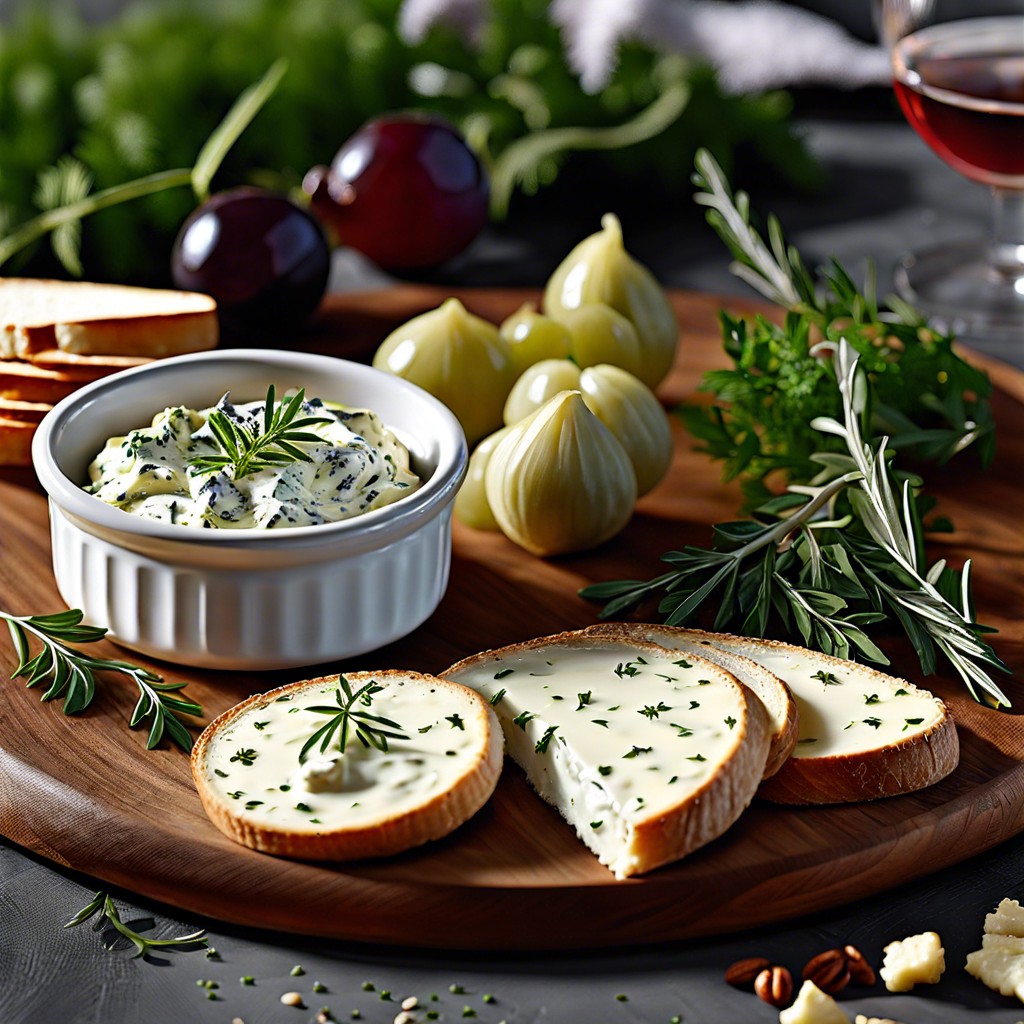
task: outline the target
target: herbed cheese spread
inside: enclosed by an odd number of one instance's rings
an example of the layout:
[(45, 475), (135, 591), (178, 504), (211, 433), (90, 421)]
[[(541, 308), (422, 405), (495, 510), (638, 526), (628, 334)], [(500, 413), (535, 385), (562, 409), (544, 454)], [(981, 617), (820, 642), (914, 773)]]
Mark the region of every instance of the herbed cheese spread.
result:
[(480, 736), (458, 712), (453, 713), (449, 687), (411, 686), (399, 680), (380, 679), (381, 690), (371, 707), (360, 704), (360, 709), (391, 718), (400, 726), (405, 739), (392, 739), (385, 751), (360, 743), (352, 730), (343, 755), (334, 741), (326, 752), (314, 749), (303, 764), (299, 754), (313, 732), (326, 723), (323, 715), (309, 709), (334, 703), (339, 684), (329, 679), (299, 691), (269, 696), (236, 716), (211, 745), (205, 763), (206, 784), (213, 793), (249, 821), (267, 827), (317, 834), (336, 828), (367, 827), (418, 809), (449, 788), (480, 760)]
[(214, 408), (250, 431), (259, 434), (264, 415), (265, 401), (234, 405), (226, 394), (214, 407), (198, 411), (181, 406), (167, 408), (154, 417), (152, 424), (109, 439), (88, 469), (91, 482), (85, 489), (100, 499), (132, 514), (182, 526), (234, 529), (274, 529), (324, 524), (347, 519), (396, 501), (417, 488), (421, 480), (410, 470), (408, 450), (371, 410), (350, 408), (316, 398), (302, 402), (302, 416), (327, 417), (330, 421), (305, 428), (322, 438), (322, 442), (294, 442), (311, 459), (270, 467), (235, 480), (230, 470), (199, 472), (189, 462), (201, 457), (223, 454), (207, 421)]

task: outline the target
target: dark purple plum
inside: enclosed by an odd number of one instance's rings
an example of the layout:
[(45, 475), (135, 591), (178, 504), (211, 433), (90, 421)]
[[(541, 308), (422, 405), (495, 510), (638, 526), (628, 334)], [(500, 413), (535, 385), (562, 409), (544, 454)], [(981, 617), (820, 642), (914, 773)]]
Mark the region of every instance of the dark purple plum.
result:
[(216, 299), (224, 325), (230, 330), (250, 330), (260, 334), (300, 324), (318, 305), (324, 293), (329, 273), (330, 251), (320, 223), (305, 210), (281, 194), (258, 188), (242, 187), (216, 194), (192, 212), (184, 223), (175, 242), (172, 255), (172, 277), (179, 288), (207, 293)]

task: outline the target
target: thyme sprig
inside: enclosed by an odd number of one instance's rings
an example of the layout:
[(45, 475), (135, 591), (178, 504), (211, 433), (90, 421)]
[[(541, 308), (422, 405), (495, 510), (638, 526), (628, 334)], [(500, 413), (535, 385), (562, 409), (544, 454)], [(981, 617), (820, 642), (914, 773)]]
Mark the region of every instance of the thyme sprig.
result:
[(661, 593), (658, 609), (672, 626), (687, 623), (714, 594), (719, 600), (713, 628), (736, 628), (745, 635), (765, 636), (773, 617), (790, 634), (825, 653), (847, 658), (858, 655), (885, 665), (887, 658), (863, 628), (895, 616), (918, 652), (924, 673), (935, 672), (938, 653), (945, 656), (976, 699), (1001, 706), (1010, 703), (988, 672), (1007, 669), (981, 635), (991, 630), (975, 622), (970, 587), (970, 561), (960, 574), (941, 561), (925, 567), (920, 499), (911, 480), (896, 482), (883, 437), (875, 447), (864, 442), (860, 427), (866, 392), (856, 352), (842, 341), (834, 354), (835, 371), (841, 396), (842, 420), (819, 417), (810, 424), (815, 430), (841, 438), (847, 451), (816, 454), (821, 473), (810, 485), (794, 485), (755, 511), (759, 518), (715, 525), (710, 549), (691, 546), (662, 556), (673, 569), (649, 581), (602, 582), (582, 589), (581, 597), (606, 602), (600, 617), (611, 618)]
[(295, 445), (299, 443), (321, 443), (324, 438), (304, 428), (331, 421), (330, 417), (299, 417), (305, 398), (304, 388), (277, 404), (274, 385), (269, 385), (265, 399), (262, 429), (257, 426), (251, 429), (229, 416), (220, 408), (213, 409), (207, 419), (213, 438), (224, 454), (201, 455), (189, 460), (190, 471), (197, 475), (230, 470), (235, 480), (263, 470), (296, 462), (312, 462), (311, 455)]
[[(156, 950), (184, 948), (203, 948), (209, 946), (205, 930), (200, 930), (188, 935), (164, 939), (149, 938), (141, 935), (122, 920), (111, 897), (103, 891), (98, 891), (90, 902), (64, 924), (64, 928), (75, 927), (99, 915), (92, 927), (95, 932), (108, 928), (129, 941), (136, 948), (133, 957), (144, 956)], [(104, 949), (111, 950), (116, 939), (104, 943)]]
[[(185, 751), (190, 751), (193, 744), (192, 735), (175, 714), (202, 715), (202, 707), (193, 701), (169, 695), (186, 687), (186, 682), (163, 682), (160, 676), (148, 669), (124, 661), (97, 658), (83, 653), (68, 645), (97, 642), (106, 635), (106, 628), (82, 624), (83, 614), (78, 608), (46, 615), (18, 616), (0, 610), (0, 619), (6, 621), (14, 648), (19, 660), (11, 679), (24, 678), (28, 687), (35, 687), (49, 680), (49, 687), (42, 695), (43, 702), (62, 698), (64, 715), (73, 715), (84, 711), (94, 699), (98, 672), (118, 673), (132, 680), (138, 688), (139, 696), (129, 723), (131, 729), (150, 719), (147, 749), (155, 748), (166, 735)], [(41, 642), (42, 648), (36, 656), (31, 655), (30, 638)]]
[(335, 694), (336, 706), (326, 705), (308, 706), (303, 710), (330, 716), (330, 721), (315, 731), (302, 747), (299, 756), (300, 763), (304, 763), (310, 751), (319, 744), (320, 753), (325, 754), (336, 735), (338, 751), (345, 754), (351, 731), (366, 750), (372, 747), (387, 753), (389, 739), (410, 739), (402, 731), (402, 725), (390, 719), (361, 709), (371, 707), (375, 695), (385, 688), (371, 680), (354, 692), (345, 675), (340, 675), (338, 688)]

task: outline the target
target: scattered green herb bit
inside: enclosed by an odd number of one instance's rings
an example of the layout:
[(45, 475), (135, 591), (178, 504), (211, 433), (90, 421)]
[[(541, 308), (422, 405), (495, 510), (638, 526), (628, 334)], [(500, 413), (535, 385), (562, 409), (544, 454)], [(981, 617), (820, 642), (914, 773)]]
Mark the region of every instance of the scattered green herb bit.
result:
[(246, 975), (239, 978), (240, 985), (245, 986), (253, 986), (255, 983), (253, 976)]
[(451, 727), (464, 731), (465, 728), (463, 719), (461, 717), (458, 713), (454, 713), (449, 716), (445, 716), (445, 720), (449, 722)]
[(366, 683), (354, 693), (345, 675), (339, 675), (338, 687), (335, 693), (336, 706), (329, 705), (309, 706), (303, 710), (331, 717), (328, 723), (316, 730), (303, 746), (299, 754), (300, 763), (304, 762), (309, 752), (319, 743), (320, 752), (325, 753), (336, 735), (339, 753), (345, 753), (351, 728), (364, 748), (368, 749), (372, 747), (383, 752), (388, 751), (388, 739), (409, 739), (408, 735), (401, 732), (402, 726), (388, 718), (354, 708), (357, 703), (367, 707), (371, 706), (374, 696), (383, 690), (382, 686), (372, 681)]
[(707, 760), (703, 755), (698, 753), (698, 754), (688, 757), (687, 760), (698, 762), (703, 762)]
[(615, 996), (616, 1000), (620, 1002), (628, 1002), (628, 996), (624, 993), (620, 993)]
[(246, 810), (250, 810), (254, 809), (258, 806), (263, 805), (264, 801), (254, 799), (246, 802), (245, 807)]
[(225, 772), (219, 769), (215, 768), (214, 770), (214, 774), (221, 778), (226, 778), (230, 776)]
[(430, 731), (433, 726), (433, 722), (423, 727), (418, 728), (418, 733), (424, 734)]
[(729, 727), (730, 730), (734, 728), (737, 720), (731, 716), (727, 716), (724, 720), (725, 724)]
[(245, 766), (252, 766), (258, 755), (257, 750), (250, 748), (241, 748), (230, 758), (230, 762), (239, 762)]
[(501, 670), (494, 674), (493, 679), (498, 680), (503, 679), (514, 672), (514, 668), (506, 668)]
[(591, 704), (592, 698), (592, 691), (587, 691), (586, 693), (577, 693), (578, 701), (578, 706), (576, 710), (580, 710)]
[[(106, 892), (98, 891), (90, 902), (64, 924), (65, 928), (75, 927), (99, 914), (98, 920), (93, 929), (98, 931), (106, 925), (133, 944), (136, 951), (132, 957), (143, 956), (157, 949), (169, 949), (190, 947), (204, 948), (209, 944), (203, 929), (187, 935), (168, 939), (152, 939), (142, 936), (127, 926), (121, 919), (112, 898)], [(111, 951), (114, 940), (104, 943), (104, 948)]]
[(596, 724), (602, 727), (609, 728), (607, 720), (599, 719), (592, 720), (593, 724)]
[(446, 750), (444, 755), (451, 757), (457, 756), (456, 751), (452, 750)]
[(871, 705), (876, 704), (880, 702), (880, 697), (876, 694), (871, 694), (864, 697), (866, 705)]
[(684, 659), (680, 659), (673, 662), (676, 665), (685, 669), (692, 668), (692, 664)]
[(818, 742), (818, 738), (814, 737), (806, 737), (798, 739), (798, 744), (805, 744), (814, 743)]
[(535, 752), (540, 753), (546, 753), (552, 737), (558, 728), (557, 724), (548, 727), (535, 745)]
[(361, 1010), (357, 1009), (353, 1009), (350, 1015), (351, 1019), (357, 1020), (362, 1018)]
[(245, 791), (238, 790), (234, 791), (229, 791), (227, 795), (231, 798), (236, 800), (240, 798), (245, 795), (244, 792)]
[(672, 710), (661, 701), (656, 706), (650, 705), (646, 705), (637, 712), (651, 720), (659, 717), (660, 713)]
[(205, 952), (205, 958), (213, 960), (221, 960), (219, 953), (216, 948), (212, 947), (208, 947)]
[(435, 1010), (428, 1010), (425, 1015), (426, 1018), (430, 1020), (438, 1020), (440, 1016), (439, 1012)]
[(623, 755), (623, 759), (631, 759), (635, 758), (641, 754), (652, 752), (653, 747), (639, 747), (635, 745), (632, 746), (630, 751)]
[(693, 730), (687, 727), (675, 723), (671, 723), (673, 727), (677, 729), (677, 738), (687, 738), (693, 735)]
[[(184, 688), (185, 682), (164, 683), (156, 673), (124, 661), (97, 658), (73, 649), (69, 644), (87, 644), (99, 641), (106, 635), (106, 629), (82, 624), (83, 612), (75, 608), (47, 615), (17, 616), (0, 610), (0, 620), (6, 621), (18, 661), (10, 679), (24, 678), (29, 688), (50, 680), (41, 700), (62, 699), (64, 715), (74, 715), (88, 707), (94, 698), (98, 673), (109, 672), (123, 675), (135, 683), (140, 693), (128, 725), (131, 729), (148, 719), (150, 727), (146, 745), (148, 750), (156, 747), (165, 735), (185, 751), (190, 751), (193, 744), (192, 736), (176, 714), (198, 716), (203, 713), (200, 705), (183, 697), (169, 695)], [(42, 648), (36, 656), (30, 657), (30, 636), (42, 643)]]
[(620, 678), (627, 677), (632, 677), (638, 674), (639, 671), (633, 663), (629, 662), (624, 664), (620, 662), (614, 670), (615, 674)]
[(382, 1001), (392, 1001), (392, 994), (390, 990), (386, 989), (382, 989), (379, 994), (379, 999)]
[(263, 731), (270, 722), (268, 721), (257, 721), (253, 723), (254, 728), (258, 731)]
[(678, 780), (678, 776), (672, 776), (669, 780), (668, 784), (673, 784), (677, 782)]
[(664, 680), (668, 682), (676, 682), (679, 680), (675, 677), (667, 674), (659, 673), (655, 673), (656, 677)]
[(673, 1015), (669, 1020), (669, 1024), (682, 1024), (682, 1017), (679, 1015)]
[(876, 729), (880, 728), (882, 723), (880, 718), (874, 717), (869, 717), (871, 718), (864, 719), (863, 723), (868, 725)]
[(308, 813), (312, 813), (312, 808), (307, 804), (303, 802), (300, 802), (295, 805), (295, 809), (301, 812)]
[(489, 993), (485, 993), (482, 997), (482, 1001), (486, 1004), (492, 1004), (496, 1002), (496, 999), (494, 995)]
[(599, 774), (603, 776), (609, 776), (612, 772), (612, 766), (599, 766), (598, 769)]
[(603, 820), (599, 820), (590, 822), (591, 829), (596, 830), (600, 829), (603, 824)]
[(207, 1001), (218, 1001), (218, 997), (216, 993), (212, 991), (208, 991), (206, 997)]
[(322, 823), (321, 819), (320, 819), (316, 817), (311, 817), (309, 820), (310, 823), (320, 824)]
[(293, 694), (286, 694), (276, 698), (274, 702), (290, 702), (293, 698)]
[(820, 680), (825, 686), (836, 685), (842, 685), (841, 681), (832, 673), (825, 670), (821, 670), (812, 674), (810, 678)]
[(294, 965), (289, 974), (294, 977), (302, 976), (306, 973), (301, 965)]
[(465, 989), (462, 985), (458, 984), (450, 984), (449, 987), (449, 992), (452, 994), (465, 994)]
[(313, 993), (324, 993), (328, 991), (327, 986), (318, 980), (313, 982)]
[(369, 981), (364, 981), (361, 987), (362, 991), (367, 992), (374, 991), (375, 987), (373, 983)]
[(288, 784), (283, 784), (278, 787), (278, 789), (283, 792), (289, 792), (292, 787)]
[(894, 696), (899, 696), (908, 695), (910, 692), (903, 688), (898, 688), (895, 692)]
[(526, 726), (529, 721), (535, 717), (535, 714), (527, 711), (523, 711), (518, 715), (513, 718), (513, 723), (525, 731)]
[(619, 710), (621, 706), (622, 705), (615, 705), (608, 708), (608, 712), (613, 712)]
[(555, 694), (555, 695), (550, 696), (553, 701), (561, 701), (565, 699), (564, 696)]
[(689, 709), (692, 710), (700, 708), (700, 703), (692, 699), (689, 703)]
[[(492, 695), (489, 702), (493, 706), (497, 706), (502, 701), (506, 694), (507, 690), (503, 688)], [(506, 670), (507, 672), (511, 672), (513, 670)]]
[(916, 718), (905, 718), (905, 724), (902, 731), (906, 731), (912, 725), (919, 725), (923, 723), (924, 719), (920, 717)]
[(468, 1005), (464, 1005), (462, 1012), (462, 1018), (475, 1018), (477, 1014), (475, 1009)]
[(431, 993), (428, 999), (432, 1002), (438, 1002), (440, 997), (437, 993)]

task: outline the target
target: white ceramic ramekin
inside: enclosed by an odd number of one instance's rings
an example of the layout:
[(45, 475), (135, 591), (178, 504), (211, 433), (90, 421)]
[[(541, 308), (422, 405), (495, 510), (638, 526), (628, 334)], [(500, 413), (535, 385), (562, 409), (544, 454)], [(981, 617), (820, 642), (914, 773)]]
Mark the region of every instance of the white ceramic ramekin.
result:
[[(270, 669), (317, 664), (374, 650), (411, 632), (435, 610), (446, 588), (450, 565), (452, 503), (466, 471), (467, 447), (459, 422), (441, 402), (404, 380), (363, 365), (325, 356), (270, 350), (222, 350), (162, 360), (96, 381), (63, 400), (46, 416), (35, 435), (32, 454), (35, 470), (49, 497), (54, 573), (63, 599), (122, 645), (174, 663), (224, 669)], [(396, 503), (339, 523), (275, 530), (203, 530), (145, 520), (85, 493), (88, 465), (109, 438), (146, 424), (166, 406), (210, 407), (226, 390), (239, 402), (261, 399), (272, 382), (279, 393), (304, 386), (307, 395), (373, 409), (407, 446), (423, 486)]]

